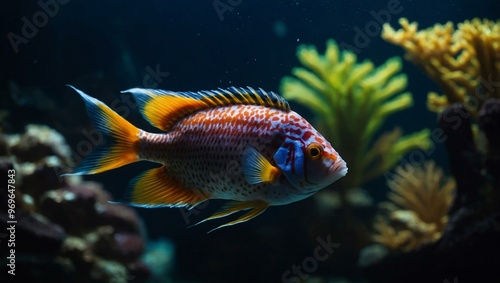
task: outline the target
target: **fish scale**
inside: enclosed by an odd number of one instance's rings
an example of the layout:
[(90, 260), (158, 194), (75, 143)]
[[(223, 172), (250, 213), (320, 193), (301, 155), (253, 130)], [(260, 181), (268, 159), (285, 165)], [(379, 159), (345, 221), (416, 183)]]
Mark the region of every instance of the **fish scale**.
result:
[(345, 163), (329, 142), (302, 117), (291, 109), (286, 101), (275, 93), (249, 88), (233, 88), (196, 92), (177, 92), (136, 88), (125, 91), (133, 93), (143, 117), (165, 133), (150, 133), (135, 127), (98, 100), (74, 88), (84, 99), (89, 115), (93, 122), (111, 142), (100, 146), (76, 168), (73, 175), (94, 174), (117, 168), (139, 160), (148, 160), (162, 165), (144, 172), (131, 180), (126, 198), (129, 204), (142, 207), (193, 207), (209, 199), (220, 199), (231, 200), (222, 210), (200, 222), (221, 218), (240, 211), (249, 210), (246, 214), (217, 228), (224, 227), (247, 221), (264, 212), (268, 206), (288, 204), (308, 197), (346, 174), (347, 168)]
[[(245, 149), (250, 146), (263, 151), (263, 155), (270, 158), (277, 148), (266, 145), (266, 139), (279, 132), (279, 121), (284, 119), (285, 113), (261, 106), (247, 105), (237, 105), (201, 111), (178, 122), (168, 134), (154, 134), (148, 133), (141, 136), (141, 157), (148, 160), (158, 161), (166, 165), (167, 170), (189, 187), (200, 188), (215, 197), (223, 199), (245, 200), (250, 197), (254, 199), (266, 199), (273, 185), (250, 185), (246, 183), (241, 169), (242, 165), (240, 161)], [(237, 168), (227, 169), (230, 164), (234, 164)], [(272, 117), (279, 117), (278, 121), (272, 121)], [(239, 189), (231, 190), (234, 186)]]

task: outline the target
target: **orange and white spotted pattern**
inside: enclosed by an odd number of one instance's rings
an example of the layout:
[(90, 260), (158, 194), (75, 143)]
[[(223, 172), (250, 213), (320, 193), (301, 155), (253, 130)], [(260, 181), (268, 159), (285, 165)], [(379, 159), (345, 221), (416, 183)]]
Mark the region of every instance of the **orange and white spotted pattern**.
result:
[[(283, 175), (277, 184), (264, 183), (252, 185), (247, 183), (242, 172), (242, 154), (248, 146), (255, 148), (267, 159), (272, 161), (275, 153), (286, 137), (303, 141), (305, 151), (305, 145), (313, 141), (322, 145), (326, 151), (334, 151), (330, 144), (303, 118), (294, 111), (285, 112), (280, 110), (258, 105), (234, 105), (199, 111), (176, 123), (168, 133), (156, 134), (140, 131), (141, 145), (141, 158), (165, 164), (168, 169), (168, 174), (172, 174), (188, 187), (201, 190), (209, 194), (214, 198), (237, 200), (266, 200), (274, 204), (285, 204), (297, 200), (297, 189), (290, 185)], [(310, 194), (300, 194), (299, 198), (305, 198)]]

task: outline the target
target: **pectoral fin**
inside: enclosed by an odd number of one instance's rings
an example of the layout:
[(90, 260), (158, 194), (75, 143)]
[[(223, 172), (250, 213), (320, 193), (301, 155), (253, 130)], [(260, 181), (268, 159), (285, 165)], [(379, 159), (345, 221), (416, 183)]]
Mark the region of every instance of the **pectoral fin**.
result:
[(209, 231), (208, 233), (221, 228), (245, 222), (256, 217), (266, 210), (269, 205), (266, 201), (248, 201), (244, 202), (234, 201), (229, 203), (222, 209), (211, 216), (195, 224), (194, 226), (210, 220), (221, 218), (235, 213), (244, 210), (251, 209), (250, 211), (237, 219), (217, 227)]
[(256, 149), (252, 147), (248, 147), (245, 151), (243, 155), (242, 169), (244, 174), (245, 178), (249, 184), (256, 184), (276, 181), (281, 173), (280, 169), (274, 166), (260, 153)]

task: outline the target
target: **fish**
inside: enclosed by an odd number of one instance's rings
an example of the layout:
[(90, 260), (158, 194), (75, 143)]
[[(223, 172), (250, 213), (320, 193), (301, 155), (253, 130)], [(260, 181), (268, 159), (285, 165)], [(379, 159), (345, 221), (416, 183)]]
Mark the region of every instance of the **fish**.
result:
[(155, 133), (139, 129), (99, 100), (68, 84), (84, 101), (90, 121), (104, 136), (104, 142), (95, 149), (69, 175), (85, 175), (101, 173), (143, 160), (159, 163), (158, 167), (146, 171), (131, 180), (123, 202), (133, 206), (150, 208), (157, 207), (183, 207), (191, 209), (210, 199), (228, 200), (221, 210), (196, 224), (228, 216), (237, 212), (250, 210), (238, 218), (217, 227), (213, 230), (245, 222), (261, 214), (269, 207), (289, 204), (306, 198), (336, 181), (347, 174), (347, 165), (330, 143), (305, 119), (291, 109), (287, 101), (276, 93), (248, 87), (232, 87), (206, 91), (190, 92), (178, 92), (154, 89), (132, 88), (121, 92), (132, 94), (143, 117), (159, 131)]

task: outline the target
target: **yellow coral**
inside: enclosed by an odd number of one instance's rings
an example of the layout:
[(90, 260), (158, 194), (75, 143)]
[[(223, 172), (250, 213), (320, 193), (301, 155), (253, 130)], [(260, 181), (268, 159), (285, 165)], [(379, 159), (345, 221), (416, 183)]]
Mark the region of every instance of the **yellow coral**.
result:
[(380, 137), (377, 141), (373, 141), (374, 136), (383, 124), (388, 115), (412, 106), (412, 97), (410, 92), (404, 92), (407, 84), (407, 79), (406, 75), (399, 73), (402, 66), (401, 60), (396, 57), (390, 59), (383, 65), (376, 68), (370, 60), (358, 63), (356, 55), (349, 51), (340, 51), (334, 40), (328, 40), (325, 54), (320, 55), (314, 46), (303, 45), (298, 48), (297, 55), (304, 68), (295, 68), (291, 71), (295, 77), (286, 77), (282, 80), (281, 93), (287, 99), (296, 101), (309, 107), (316, 115), (316, 126), (326, 137), (339, 152), (346, 161), (349, 168), (349, 174), (341, 180), (343, 186), (348, 188), (361, 186), (365, 182), (382, 174), (393, 167), (401, 156), (410, 150), (415, 148), (426, 149), (430, 147), (429, 133), (427, 129), (409, 136), (402, 136), (401, 130), (397, 129)]
[(445, 178), (442, 170), (430, 161), (419, 167), (407, 164), (396, 168), (394, 176), (387, 182), (391, 190), (387, 197), (392, 201), (381, 204), (389, 212), (387, 217), (378, 216), (375, 225), (376, 233), (373, 240), (394, 250), (411, 251), (421, 244), (438, 240), (447, 223), (447, 212), (451, 204), (455, 187), (455, 181), (451, 178)]
[(437, 24), (430, 28), (419, 31), (417, 22), (409, 23), (407, 19), (403, 18), (398, 21), (403, 29), (396, 31), (388, 24), (384, 24), (382, 36), (385, 40), (400, 46), (406, 50), (405, 58), (411, 61), (425, 71), (428, 76), (435, 80), (444, 93), (444, 97), (432, 91), (428, 95), (428, 108), (432, 111), (439, 111), (451, 103), (459, 102), (464, 104), (475, 115), (482, 104), (489, 97), (500, 98), (500, 38), (500, 21), (494, 21), (475, 19), (458, 24), (457, 31), (450, 21), (444, 25)]

